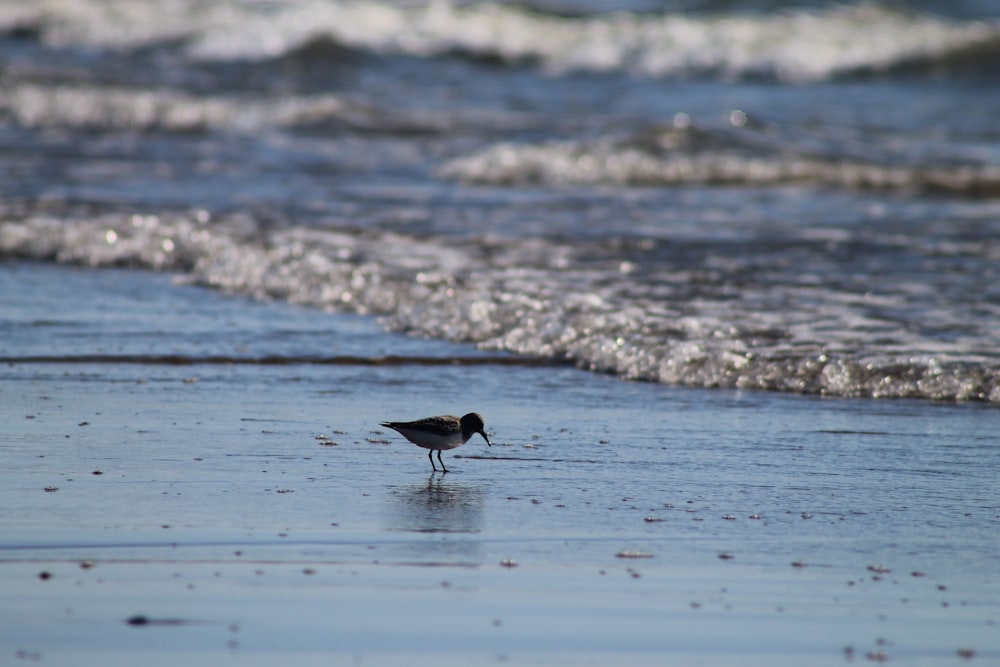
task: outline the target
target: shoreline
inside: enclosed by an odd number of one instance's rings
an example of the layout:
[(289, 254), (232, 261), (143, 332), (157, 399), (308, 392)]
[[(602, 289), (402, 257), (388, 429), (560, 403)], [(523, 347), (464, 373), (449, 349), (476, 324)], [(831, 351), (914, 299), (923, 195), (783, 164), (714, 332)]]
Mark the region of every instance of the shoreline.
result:
[[(686, 389), (623, 381), (571, 368), (505, 366), (175, 365), (53, 363), (4, 365), (0, 371), (0, 399), (3, 403), (0, 558), (0, 641), (9, 659), (76, 666), (141, 656), (148, 664), (265, 664), (278, 658), (296, 664), (399, 664), (568, 664), (829, 665), (882, 659), (905, 665), (966, 664), (1000, 661), (998, 567), (1000, 500), (994, 484), (1000, 450), (1000, 414), (985, 407)], [(36, 278), (6, 325), (21, 348), (90, 355), (99, 346), (140, 354), (167, 346), (177, 354), (305, 350), (344, 353), (477, 354), (466, 347), (381, 333), (373, 323), (275, 303), (257, 303), (171, 282), (168, 276), (131, 272), (116, 276), (41, 264), (22, 268)], [(471, 443), (445, 456), (451, 473), (432, 475), (422, 451), (378, 426), (380, 421), (467, 407), (483, 412), (494, 448)], [(185, 305), (179, 318), (161, 309), (150, 296)]]

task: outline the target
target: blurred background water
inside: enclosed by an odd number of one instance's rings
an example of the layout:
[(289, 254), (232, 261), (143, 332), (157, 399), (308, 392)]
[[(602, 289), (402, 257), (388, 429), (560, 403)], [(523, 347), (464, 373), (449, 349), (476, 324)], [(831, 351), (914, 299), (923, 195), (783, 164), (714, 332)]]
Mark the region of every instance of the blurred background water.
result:
[(273, 1), (0, 0), (0, 252), (3, 256), (178, 272), (191, 281), (246, 295), (381, 317), (392, 330), (558, 360), (623, 377), (702, 387), (739, 387), (833, 395), (1000, 401), (1000, 7), (994, 2), (623, 1), (563, 0), (522, 3)]

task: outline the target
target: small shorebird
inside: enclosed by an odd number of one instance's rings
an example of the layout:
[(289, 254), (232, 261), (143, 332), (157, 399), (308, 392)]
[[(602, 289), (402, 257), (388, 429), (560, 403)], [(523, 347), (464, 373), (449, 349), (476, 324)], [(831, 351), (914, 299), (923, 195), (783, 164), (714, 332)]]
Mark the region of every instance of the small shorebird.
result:
[(478, 413), (469, 413), (460, 418), (448, 415), (431, 417), (409, 422), (382, 422), (381, 426), (393, 429), (418, 446), (429, 450), (428, 457), (434, 470), (437, 470), (432, 457), (435, 449), (438, 453), (438, 460), (441, 464), (443, 472), (448, 472), (441, 458), (441, 451), (453, 449), (465, 444), (474, 434), (478, 433), (485, 439), (487, 444), (491, 444), (485, 432), (485, 422)]

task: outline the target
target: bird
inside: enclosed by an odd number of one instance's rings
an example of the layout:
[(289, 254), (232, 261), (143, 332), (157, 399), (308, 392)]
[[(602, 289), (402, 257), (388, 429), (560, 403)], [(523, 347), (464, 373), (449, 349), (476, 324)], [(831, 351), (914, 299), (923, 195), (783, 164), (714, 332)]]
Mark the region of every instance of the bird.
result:
[(443, 473), (448, 471), (441, 458), (441, 451), (453, 449), (466, 443), (476, 433), (481, 434), (488, 446), (492, 446), (485, 432), (485, 422), (479, 413), (468, 413), (460, 418), (449, 415), (435, 416), (407, 422), (380, 422), (381, 426), (393, 429), (411, 442), (418, 446), (429, 450), (428, 457), (434, 470), (437, 471), (432, 455), (436, 449)]

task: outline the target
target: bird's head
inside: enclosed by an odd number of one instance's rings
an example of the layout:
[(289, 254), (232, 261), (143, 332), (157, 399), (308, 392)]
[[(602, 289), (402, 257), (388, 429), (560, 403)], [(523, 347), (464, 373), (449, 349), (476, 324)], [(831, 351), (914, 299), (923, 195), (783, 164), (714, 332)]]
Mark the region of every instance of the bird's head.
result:
[(485, 431), (485, 423), (481, 415), (477, 413), (468, 413), (460, 419), (463, 437), (471, 437), (471, 435), (477, 433), (481, 435), (489, 446), (492, 446)]

